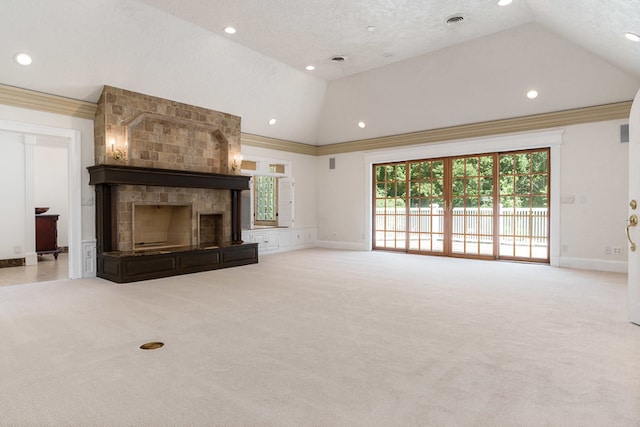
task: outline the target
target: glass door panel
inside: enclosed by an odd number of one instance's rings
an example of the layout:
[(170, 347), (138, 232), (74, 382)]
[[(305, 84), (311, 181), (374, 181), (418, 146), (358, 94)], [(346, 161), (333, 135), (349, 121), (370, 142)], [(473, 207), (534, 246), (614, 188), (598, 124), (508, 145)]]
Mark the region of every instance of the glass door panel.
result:
[(399, 164), (379, 165), (375, 167), (375, 193), (374, 207), (375, 211), (374, 232), (374, 248), (399, 249), (406, 250), (406, 218), (406, 163)]
[(408, 210), (409, 232), (409, 245), (408, 250), (422, 252), (444, 252), (444, 217), (445, 213), (444, 204), (444, 160), (427, 160), (408, 163), (409, 172), (408, 183), (410, 189)]
[(500, 204), (499, 215), (499, 254), (501, 258), (532, 259), (548, 261), (549, 255), (549, 155), (548, 149), (520, 152), (504, 153), (499, 155)]
[(494, 155), (489, 155), (454, 158), (451, 163), (452, 185), (451, 233), (452, 239), (452, 253), (459, 254), (482, 256), (493, 256), (493, 216), (493, 171)]

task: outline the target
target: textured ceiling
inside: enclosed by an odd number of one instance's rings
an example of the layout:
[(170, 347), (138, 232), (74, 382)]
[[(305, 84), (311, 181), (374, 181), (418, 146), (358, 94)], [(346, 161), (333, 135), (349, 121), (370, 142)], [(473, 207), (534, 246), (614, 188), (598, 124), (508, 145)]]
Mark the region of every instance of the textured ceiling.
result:
[[(309, 63), (315, 66), (314, 74), (326, 80), (333, 80), (477, 38), (528, 22), (538, 22), (574, 42), (635, 74), (640, 76), (640, 49), (622, 36), (626, 30), (640, 34), (640, 0), (515, 0), (508, 6), (500, 7), (495, 0), (271, 0), (140, 0), (298, 69), (304, 69)], [(465, 18), (460, 24), (446, 24), (447, 17), (461, 13)], [(239, 31), (233, 35), (225, 35), (223, 28), (231, 24)], [(333, 63), (329, 58), (341, 54), (347, 58), (343, 63)], [(374, 31), (367, 31), (368, 26), (376, 26)]]
[[(243, 132), (309, 144), (325, 144), (608, 103), (632, 99), (640, 86), (640, 43), (629, 42), (622, 34), (626, 31), (640, 33), (640, 0), (514, 0), (510, 6), (498, 7), (495, 0), (43, 0), (2, 0), (0, 19), (0, 84), (93, 102), (97, 100), (105, 84), (241, 116)], [(12, 58), (23, 50), (35, 57), (29, 68), (17, 64)], [(461, 12), (465, 18), (459, 25), (446, 25), (446, 18)], [(542, 94), (533, 102), (522, 95), (533, 86)], [(328, 60), (332, 55), (344, 55), (348, 59), (339, 65)], [(232, 24), (239, 30), (235, 35), (224, 34), (223, 27)], [(317, 66), (313, 72), (304, 71), (308, 63)], [(359, 120), (367, 121), (365, 130), (356, 126)], [(274, 126), (267, 124), (272, 117), (278, 120)]]

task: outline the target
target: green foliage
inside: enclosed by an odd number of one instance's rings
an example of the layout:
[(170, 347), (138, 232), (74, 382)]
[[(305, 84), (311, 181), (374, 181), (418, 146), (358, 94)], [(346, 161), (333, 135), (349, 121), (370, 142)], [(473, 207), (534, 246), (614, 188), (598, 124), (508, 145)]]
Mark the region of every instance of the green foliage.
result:
[[(451, 185), (452, 203), (454, 207), (491, 207), (494, 193), (494, 158), (498, 160), (499, 187), (500, 203), (505, 207), (548, 207), (548, 179), (549, 159), (547, 150), (536, 151), (477, 156), (454, 158), (451, 162)], [(380, 207), (404, 207), (407, 203), (412, 207), (438, 205), (443, 207), (445, 167), (445, 160), (423, 160), (381, 165), (375, 167), (376, 185), (376, 205)]]

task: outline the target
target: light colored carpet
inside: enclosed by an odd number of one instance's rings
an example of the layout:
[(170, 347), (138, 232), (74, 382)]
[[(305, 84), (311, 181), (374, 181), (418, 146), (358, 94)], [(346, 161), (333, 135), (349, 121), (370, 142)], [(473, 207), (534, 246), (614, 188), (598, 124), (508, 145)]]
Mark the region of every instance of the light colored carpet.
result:
[[(101, 279), (70, 280), (0, 287), (0, 426), (522, 426), (640, 426), (640, 328), (626, 322), (626, 275), (558, 269), (540, 265), (475, 261), (379, 252), (352, 252), (316, 249), (263, 256), (257, 265), (117, 286)], [(143, 342), (163, 340), (164, 348), (147, 352), (138, 348)]]

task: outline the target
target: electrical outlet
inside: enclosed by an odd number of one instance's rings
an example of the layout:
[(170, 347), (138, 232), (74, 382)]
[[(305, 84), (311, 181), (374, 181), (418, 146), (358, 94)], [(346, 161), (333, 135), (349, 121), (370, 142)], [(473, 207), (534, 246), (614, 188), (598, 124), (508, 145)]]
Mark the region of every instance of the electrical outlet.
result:
[(613, 250), (613, 254), (616, 255), (622, 255), (622, 248), (620, 247), (614, 247)]
[(611, 247), (608, 246), (604, 248), (604, 254), (606, 255), (610, 255), (612, 254), (612, 250)]
[(568, 252), (568, 245), (564, 244), (566, 245), (562, 245), (562, 252), (564, 253)]

